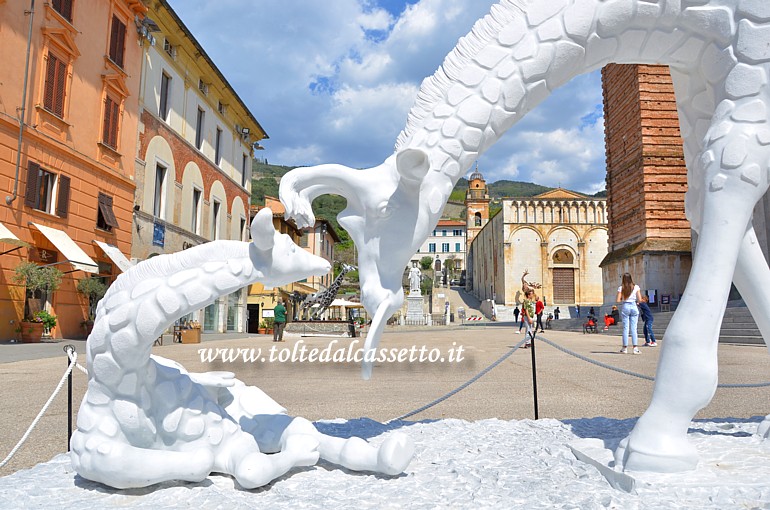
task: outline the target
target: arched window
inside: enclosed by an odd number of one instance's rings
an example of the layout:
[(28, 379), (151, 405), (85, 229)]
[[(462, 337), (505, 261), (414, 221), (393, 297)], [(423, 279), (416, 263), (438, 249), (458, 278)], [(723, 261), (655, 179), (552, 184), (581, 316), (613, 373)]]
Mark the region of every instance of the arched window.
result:
[(481, 226), (482, 224), (481, 214), (480, 212), (476, 212), (475, 215), (475, 226)]

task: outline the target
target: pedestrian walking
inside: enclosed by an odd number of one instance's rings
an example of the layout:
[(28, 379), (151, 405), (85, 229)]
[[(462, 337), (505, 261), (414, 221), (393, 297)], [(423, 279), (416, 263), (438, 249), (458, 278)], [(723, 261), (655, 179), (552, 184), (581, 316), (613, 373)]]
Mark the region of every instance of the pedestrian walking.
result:
[(536, 297), (535, 312), (537, 320), (535, 328), (535, 333), (537, 333), (539, 327), (541, 332), (544, 332), (543, 321), (542, 323), (542, 318), (544, 311), (545, 306), (543, 301), (538, 297)]

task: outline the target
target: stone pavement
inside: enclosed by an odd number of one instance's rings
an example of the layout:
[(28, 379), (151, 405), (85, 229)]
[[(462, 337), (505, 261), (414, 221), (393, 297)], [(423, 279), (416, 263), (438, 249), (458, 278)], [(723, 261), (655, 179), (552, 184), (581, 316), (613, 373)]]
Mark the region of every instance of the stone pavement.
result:
[[(346, 351), (362, 347), (361, 338), (286, 336), (286, 343), (274, 344), (268, 335), (223, 335), (222, 339), (204, 334), (202, 344), (170, 344), (153, 347), (153, 353), (176, 360), (192, 372), (228, 370), (246, 383), (258, 386), (288, 409), (289, 413), (313, 420), (366, 417), (382, 422), (401, 416), (455, 389), (505, 354), (523, 338), (514, 324), (483, 322), (479, 325), (423, 328), (388, 328), (382, 338), (381, 348), (434, 352), (445, 362), (376, 362), (372, 379), (363, 382), (357, 362), (278, 361), (301, 353), (302, 347)], [(653, 382), (602, 368), (572, 356), (539, 341), (536, 350), (539, 418), (568, 419), (586, 417), (633, 418), (645, 411), (651, 397)], [(4, 458), (28, 427), (57, 384), (67, 365), (61, 343), (31, 348), (27, 345), (0, 345), (0, 395), (3, 407), (0, 417), (0, 457)], [(477, 382), (438, 405), (408, 419), (414, 421), (457, 418), (473, 421), (486, 418), (519, 419), (534, 418), (531, 350), (518, 350)], [(584, 335), (576, 332), (548, 330), (543, 337), (591, 359), (648, 376), (654, 376), (661, 347), (643, 349), (642, 355), (619, 355), (620, 337), (615, 334)], [(66, 450), (67, 410), (66, 385), (25, 445), (0, 472), (0, 476), (43, 462)], [(765, 346), (720, 344), (720, 383), (757, 383), (770, 381), (770, 356)], [(712, 402), (696, 418), (765, 416), (770, 410), (770, 387), (743, 389), (718, 389)], [(73, 376), (74, 404), (76, 411), (86, 389), (86, 376), (76, 369)], [(256, 360), (223, 361), (221, 348), (234, 355), (240, 348)], [(10, 361), (7, 352), (18, 356), (26, 348), (25, 354), (40, 353), (39, 358)], [(74, 341), (81, 364), (85, 364), (84, 341)], [(215, 361), (201, 361), (201, 352), (208, 354), (221, 356)], [(448, 362), (449, 355), (457, 356), (461, 346), (463, 357), (461, 362)], [(277, 360), (270, 362), (270, 348)]]

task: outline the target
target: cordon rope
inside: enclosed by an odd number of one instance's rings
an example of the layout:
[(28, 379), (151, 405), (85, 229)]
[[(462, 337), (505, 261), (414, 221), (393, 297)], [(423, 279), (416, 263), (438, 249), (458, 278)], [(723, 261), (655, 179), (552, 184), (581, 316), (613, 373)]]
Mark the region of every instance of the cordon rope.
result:
[(61, 389), (73, 369), (77, 364), (77, 353), (72, 345), (68, 345), (63, 348), (70, 359), (70, 363), (51, 396), (49, 398), (17, 444), (0, 464), (0, 468), (6, 465), (26, 441)]
[[(472, 384), (501, 363), (515, 352), (522, 346), (526, 339), (520, 342), (500, 358), (484, 369), (478, 374), (462, 385), (446, 394), (423, 406), (410, 412), (393, 419), (388, 422), (399, 421), (420, 413), (451, 397)], [(654, 381), (655, 377), (637, 373), (621, 368), (610, 365), (590, 358), (565, 348), (539, 335), (537, 339), (567, 354), (600, 367), (627, 375), (651, 381)], [(770, 386), (770, 382), (746, 384), (718, 384), (717, 388), (751, 388), (766, 387)]]

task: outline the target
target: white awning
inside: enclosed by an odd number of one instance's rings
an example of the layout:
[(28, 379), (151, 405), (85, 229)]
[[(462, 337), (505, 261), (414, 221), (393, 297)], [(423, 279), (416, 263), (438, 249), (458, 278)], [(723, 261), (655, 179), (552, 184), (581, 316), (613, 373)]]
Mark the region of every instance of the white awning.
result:
[(105, 242), (93, 240), (118, 267), (123, 272), (125, 272), (133, 266), (133, 265), (116, 246)]
[(339, 298), (337, 298), (332, 302), (330, 306), (333, 307), (357, 308), (363, 307), (362, 303), (357, 302), (353, 302)]
[(27, 244), (23, 242), (6, 227), (0, 222), (0, 242), (16, 245), (24, 245)]
[(6, 227), (0, 222), (0, 242), (16, 246), (17, 247), (6, 251), (0, 252), (0, 256), (1, 255), (17, 250), (22, 247), (28, 247), (29, 244), (21, 240)]
[(34, 223), (30, 223), (46, 237), (75, 269), (90, 273), (98, 273), (98, 264), (85, 253), (64, 231)]

